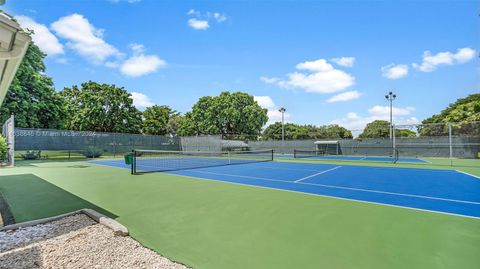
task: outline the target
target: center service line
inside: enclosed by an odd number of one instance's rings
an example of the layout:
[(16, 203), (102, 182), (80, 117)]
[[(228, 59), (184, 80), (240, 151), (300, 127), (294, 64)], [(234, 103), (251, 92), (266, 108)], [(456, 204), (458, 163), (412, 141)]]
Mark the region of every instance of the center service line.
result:
[(304, 177), (293, 182), (297, 183), (300, 182), (309, 178), (315, 177), (315, 176), (323, 174), (337, 169), (343, 167), (341, 166), (337, 166), (335, 167), (321, 172), (308, 176)]

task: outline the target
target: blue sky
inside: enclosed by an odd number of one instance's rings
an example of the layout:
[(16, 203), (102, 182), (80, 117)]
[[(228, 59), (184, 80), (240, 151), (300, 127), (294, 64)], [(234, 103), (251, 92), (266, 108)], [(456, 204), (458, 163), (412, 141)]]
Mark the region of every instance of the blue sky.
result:
[(478, 2), (446, 1), (385, 1), (379, 2), (343, 1), (206, 1), (102, 0), (92, 1), (78, 0), (62, 1), (8, 0), (2, 9), (17, 17), (22, 26), (35, 30), (34, 40), (47, 55), (47, 74), (53, 78), (57, 90), (89, 80), (122, 86), (134, 94), (136, 105), (141, 109), (150, 104), (168, 105), (183, 113), (188, 111), (198, 98), (205, 95), (215, 95), (224, 90), (247, 92), (257, 97), (258, 102), (269, 110), (270, 121), (279, 120), (278, 108), (284, 106), (287, 110), (287, 120), (303, 124), (321, 124), (338, 123), (350, 129), (360, 129), (371, 120), (388, 118), (388, 104), (384, 96), (391, 88), (398, 96), (394, 103), (395, 122), (399, 124), (416, 123), (436, 113), (458, 98), (480, 92), (480, 68), (478, 62), (480, 17)]

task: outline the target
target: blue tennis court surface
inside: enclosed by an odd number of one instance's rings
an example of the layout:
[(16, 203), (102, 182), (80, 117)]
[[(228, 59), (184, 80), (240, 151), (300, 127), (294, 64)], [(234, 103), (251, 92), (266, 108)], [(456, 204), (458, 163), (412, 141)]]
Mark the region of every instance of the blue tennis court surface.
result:
[[(480, 218), (480, 179), (454, 170), (442, 170), (359, 166), (324, 164), (316, 164), (277, 162), (254, 163), (162, 172), (169, 174), (199, 178), (267, 188), (340, 198), (438, 212)], [(103, 161), (92, 161), (92, 163), (122, 168), (131, 169), (121, 160), (107, 160)]]

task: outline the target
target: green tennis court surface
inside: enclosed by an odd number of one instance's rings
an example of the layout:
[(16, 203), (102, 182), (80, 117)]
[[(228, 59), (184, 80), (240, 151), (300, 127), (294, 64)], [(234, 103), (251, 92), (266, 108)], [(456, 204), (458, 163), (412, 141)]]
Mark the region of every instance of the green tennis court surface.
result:
[[(181, 176), (156, 173), (132, 176), (127, 170), (82, 162), (18, 162), (19, 167), (2, 170), (0, 177), (0, 190), (8, 201), (17, 222), (54, 215), (84, 207), (91, 207), (110, 215), (129, 228), (132, 236), (143, 244), (170, 258), (197, 268), (476, 268), (480, 262), (480, 220), (442, 214), (310, 195), (248, 186), (235, 185), (226, 182), (203, 180)], [(480, 176), (480, 169), (469, 167), (467, 172)]]

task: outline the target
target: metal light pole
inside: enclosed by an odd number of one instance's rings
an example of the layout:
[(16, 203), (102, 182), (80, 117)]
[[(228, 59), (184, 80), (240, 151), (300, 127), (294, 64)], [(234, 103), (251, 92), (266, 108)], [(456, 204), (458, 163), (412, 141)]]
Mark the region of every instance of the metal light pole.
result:
[(285, 130), (284, 125), (285, 127), (284, 122), (284, 114), (286, 111), (286, 109), (282, 107), (278, 111), (282, 113), (282, 153), (284, 153), (284, 144)]
[(393, 136), (393, 102), (396, 98), (396, 94), (390, 91), (385, 97), (390, 103), (390, 138), (391, 140)]

